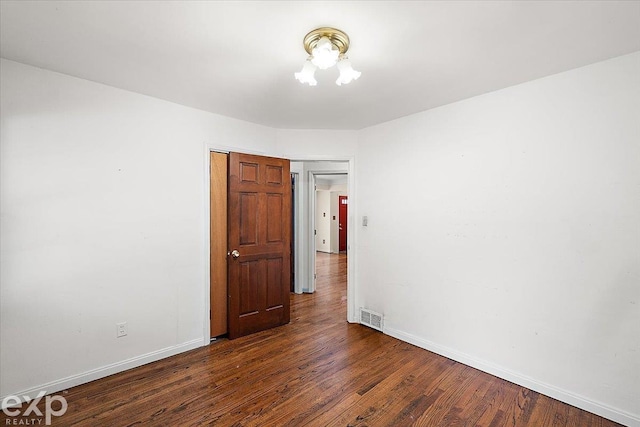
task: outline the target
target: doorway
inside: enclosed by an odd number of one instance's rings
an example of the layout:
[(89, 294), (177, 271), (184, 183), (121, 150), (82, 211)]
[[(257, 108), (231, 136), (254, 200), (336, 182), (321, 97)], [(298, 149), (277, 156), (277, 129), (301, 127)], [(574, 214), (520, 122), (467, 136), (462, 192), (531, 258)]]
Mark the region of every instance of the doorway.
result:
[[(348, 173), (330, 172), (315, 173), (313, 177), (314, 183), (315, 203), (313, 212), (315, 247), (313, 264), (315, 285), (311, 292), (323, 292), (328, 290), (327, 285), (331, 284), (326, 281), (327, 267), (341, 258), (340, 263), (347, 264), (347, 219), (346, 202), (348, 195)], [(331, 270), (332, 281), (339, 282), (346, 282), (347, 269), (343, 269)], [(342, 165), (338, 164), (332, 167), (339, 167)], [(344, 276), (346, 277), (337, 277), (336, 275)]]
[(347, 249), (347, 231), (348, 225), (347, 221), (348, 215), (348, 196), (344, 196), (340, 195), (338, 198), (338, 213), (339, 211), (338, 220), (338, 247), (340, 253), (346, 253)]
[(316, 251), (328, 253), (333, 253), (346, 252), (347, 248), (347, 220), (348, 216), (346, 208), (346, 204), (348, 199), (348, 174), (340, 173), (334, 174), (315, 174), (315, 207)]
[[(294, 286), (296, 293), (311, 292), (315, 290), (314, 276), (315, 268), (315, 254), (313, 236), (314, 219), (308, 213), (314, 210), (310, 203), (315, 203), (315, 198), (310, 196), (315, 190), (315, 175), (340, 173), (347, 176), (347, 188), (352, 193), (355, 187), (354, 160), (351, 156), (332, 160), (320, 160), (316, 158), (300, 159), (291, 160), (291, 172), (296, 178), (292, 209), (295, 229), (292, 256), (295, 260), (293, 264)], [(205, 273), (203, 330), (204, 346), (210, 342), (211, 307), (211, 290), (210, 286), (213, 268), (210, 257), (210, 249), (211, 237), (205, 246)], [(357, 322), (357, 317), (355, 297), (355, 269), (353, 257), (349, 257), (347, 271), (347, 322)], [(210, 175), (210, 153), (215, 152), (228, 155), (230, 150), (205, 143), (206, 155), (204, 165), (206, 176)], [(205, 203), (205, 231), (210, 235), (211, 219), (211, 203)], [(211, 192), (211, 180), (205, 179), (205, 200), (211, 202), (215, 199)], [(347, 222), (353, 224), (355, 220), (355, 206), (353, 202), (353, 194), (351, 194), (350, 205)], [(348, 230), (348, 247), (354, 244), (354, 231), (352, 227)], [(262, 152), (252, 152), (258, 155), (266, 155)]]
[(321, 252), (339, 254), (339, 195), (347, 196), (349, 188), (349, 173), (345, 168), (345, 164), (340, 162), (305, 162), (308, 174), (309, 184), (308, 212), (309, 230), (309, 288), (303, 291), (313, 294), (316, 290), (317, 276), (317, 254)]

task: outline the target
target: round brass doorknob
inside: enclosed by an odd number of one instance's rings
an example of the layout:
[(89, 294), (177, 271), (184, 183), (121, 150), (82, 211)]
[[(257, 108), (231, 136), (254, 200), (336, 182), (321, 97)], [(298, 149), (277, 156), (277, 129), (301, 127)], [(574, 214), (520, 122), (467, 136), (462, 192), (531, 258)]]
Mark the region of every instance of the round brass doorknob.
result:
[(231, 253), (232, 257), (235, 259), (239, 258), (240, 254), (238, 250), (233, 250)]

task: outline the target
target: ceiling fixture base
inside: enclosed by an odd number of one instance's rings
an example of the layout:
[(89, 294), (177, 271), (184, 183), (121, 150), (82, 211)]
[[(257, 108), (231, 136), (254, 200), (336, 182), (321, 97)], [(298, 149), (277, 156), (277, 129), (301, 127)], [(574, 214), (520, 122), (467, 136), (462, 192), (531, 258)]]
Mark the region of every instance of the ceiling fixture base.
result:
[(304, 47), (307, 53), (311, 55), (319, 40), (323, 37), (327, 37), (335, 47), (339, 50), (340, 54), (343, 54), (347, 52), (350, 43), (348, 35), (342, 31), (331, 27), (322, 27), (313, 30), (306, 35), (303, 40)]

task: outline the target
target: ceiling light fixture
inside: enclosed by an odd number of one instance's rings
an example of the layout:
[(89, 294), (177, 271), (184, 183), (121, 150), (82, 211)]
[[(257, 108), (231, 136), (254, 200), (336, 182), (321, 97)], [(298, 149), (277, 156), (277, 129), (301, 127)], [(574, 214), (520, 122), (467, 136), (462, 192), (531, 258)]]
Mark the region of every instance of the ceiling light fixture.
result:
[(305, 62), (301, 71), (294, 74), (295, 78), (302, 83), (306, 83), (312, 86), (318, 85), (314, 75), (316, 69), (326, 69), (336, 65), (340, 73), (339, 78), (335, 81), (337, 85), (347, 84), (359, 78), (361, 73), (353, 69), (346, 53), (349, 47), (349, 38), (346, 33), (337, 29), (328, 27), (324, 27), (313, 30), (305, 36), (303, 41), (304, 47), (309, 56)]

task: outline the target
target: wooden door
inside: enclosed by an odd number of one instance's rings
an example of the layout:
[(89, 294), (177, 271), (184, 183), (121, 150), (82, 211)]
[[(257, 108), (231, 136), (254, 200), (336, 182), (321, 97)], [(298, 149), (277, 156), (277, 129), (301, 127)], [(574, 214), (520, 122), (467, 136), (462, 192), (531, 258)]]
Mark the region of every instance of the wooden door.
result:
[(212, 152), (210, 156), (210, 337), (217, 337), (228, 333), (228, 290), (227, 267), (227, 254), (228, 250), (227, 239), (227, 224), (228, 158), (227, 154)]
[(348, 214), (347, 216), (348, 202), (348, 198), (345, 196), (339, 196), (339, 251), (342, 252), (347, 251), (347, 222)]
[(229, 154), (228, 229), (228, 238), (230, 255), (228, 260), (229, 314), (229, 337), (232, 339), (288, 323), (290, 319), (290, 264), (291, 196), (290, 168), (288, 160), (236, 153)]

